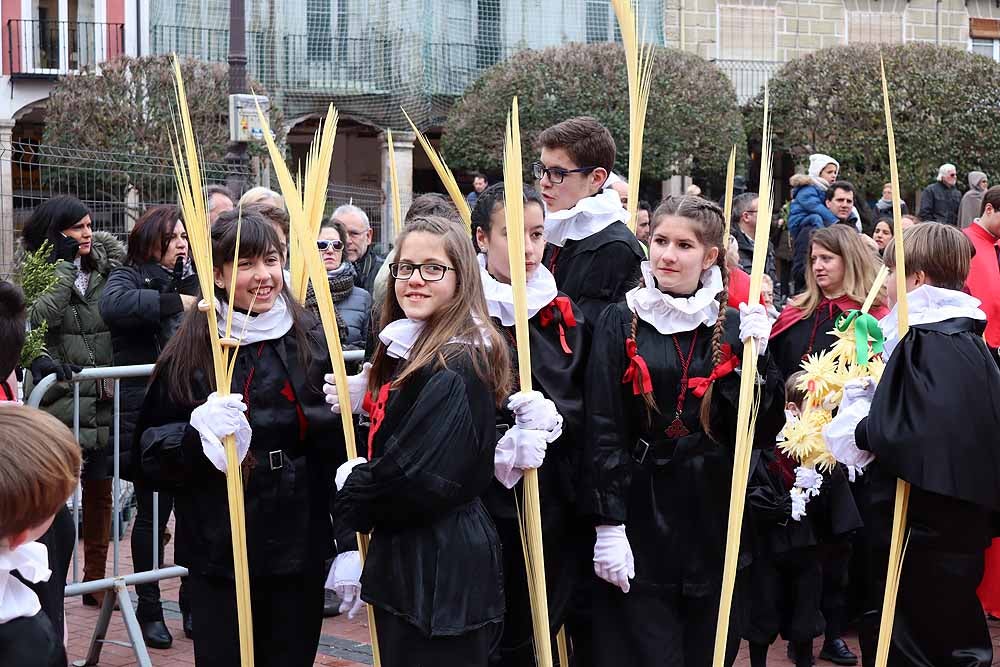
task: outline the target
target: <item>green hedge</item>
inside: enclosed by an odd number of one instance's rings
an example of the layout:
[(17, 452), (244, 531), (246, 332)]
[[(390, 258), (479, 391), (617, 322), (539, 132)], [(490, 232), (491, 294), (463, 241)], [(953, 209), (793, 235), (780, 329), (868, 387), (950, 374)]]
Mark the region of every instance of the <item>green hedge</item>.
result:
[[(449, 113), (442, 138), (443, 153), (451, 168), (501, 172), (504, 128), (512, 96), (519, 96), (522, 148), (526, 163), (538, 154), (534, 143), (541, 130), (576, 115), (592, 115), (604, 123), (614, 136), (619, 151), (615, 169), (624, 176), (628, 169), (628, 91), (623, 47), (617, 43), (571, 44), (537, 51), (524, 51), (486, 71), (464, 94)], [(656, 51), (652, 85), (644, 139), (643, 178), (659, 181), (678, 173), (717, 183), (722, 182), (732, 144), (745, 145), (741, 118), (731, 82), (715, 66), (696, 56), (661, 46)]]
[[(935, 179), (939, 165), (950, 161), (957, 166), (963, 188), (965, 172), (979, 169), (993, 176), (1000, 172), (1000, 93), (994, 83), (1000, 79), (1000, 65), (991, 59), (949, 47), (916, 43), (896, 46), (848, 46), (826, 49), (789, 62), (769, 81), (775, 149), (787, 150), (803, 165), (811, 152), (827, 153), (840, 161), (842, 177), (852, 181), (870, 196), (880, 196), (882, 184), (889, 180), (889, 165), (879, 67), (879, 54), (884, 56), (892, 110), (901, 187), (906, 197)], [(746, 131), (752, 137), (760, 134), (762, 94), (745, 107)]]

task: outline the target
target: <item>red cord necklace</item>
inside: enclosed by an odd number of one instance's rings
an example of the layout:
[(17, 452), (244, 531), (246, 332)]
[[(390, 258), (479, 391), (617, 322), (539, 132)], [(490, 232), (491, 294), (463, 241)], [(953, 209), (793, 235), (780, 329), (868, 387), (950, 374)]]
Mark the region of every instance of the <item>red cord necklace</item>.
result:
[(677, 398), (675, 416), (665, 433), (670, 439), (675, 439), (691, 434), (681, 419), (688, 389), (689, 381), (689, 369), (697, 342), (698, 333), (695, 329), (689, 351), (686, 358), (682, 353), (680, 345), (676, 335), (671, 336), (682, 368), (681, 382), (681, 388)]

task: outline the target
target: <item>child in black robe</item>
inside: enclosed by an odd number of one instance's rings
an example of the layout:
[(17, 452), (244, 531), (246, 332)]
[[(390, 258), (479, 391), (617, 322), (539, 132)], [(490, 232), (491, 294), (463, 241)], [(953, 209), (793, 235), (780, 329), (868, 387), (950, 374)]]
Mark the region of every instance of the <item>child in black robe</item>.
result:
[(605, 186), (615, 161), (616, 147), (610, 132), (593, 117), (577, 117), (562, 122), (543, 131), (539, 136), (541, 155), (532, 167), (546, 205), (545, 238), (547, 243), (544, 264), (554, 276), (557, 286), (580, 307), (588, 321), (594, 322), (607, 305), (618, 301), (640, 280), (639, 264), (645, 257), (645, 250), (626, 225), (628, 215), (617, 192)]
[[(554, 278), (540, 262), (544, 247), (544, 209), (541, 197), (533, 189), (524, 188), (525, 257), (533, 392), (513, 394), (508, 405), (497, 411), (498, 446), (495, 458), (495, 480), (484, 499), (503, 543), (506, 605), (503, 636), (493, 665), (534, 667), (532, 618), (517, 509), (524, 506), (520, 480), (523, 470), (544, 462), (538, 469), (540, 489), (549, 621), (554, 635), (564, 623), (573, 592), (589, 569), (591, 526), (585, 524), (577, 509), (576, 498), (582, 447), (583, 409), (583, 379), (589, 341), (582, 313), (568, 297), (557, 291)], [(480, 272), (490, 316), (506, 339), (511, 352), (513, 370), (517, 368), (516, 334), (507, 242), (503, 183), (496, 183), (480, 194), (472, 215), (475, 243), (480, 250)]]
[[(499, 538), (482, 500), (493, 480), (496, 442), (495, 411), (509, 397), (510, 369), (507, 345), (489, 321), (474, 251), (465, 229), (439, 217), (412, 219), (398, 240), (398, 253), (390, 268), (394, 281), (382, 306), (382, 329), (371, 367), (348, 379), (353, 408), (364, 408), (372, 418), (366, 457), (350, 460), (337, 471), (337, 520), (356, 532), (373, 533), (361, 580), (361, 597), (373, 606), (382, 667), (438, 667), (445, 665), (485, 667), (500, 635), (504, 610), (502, 556)], [(332, 376), (324, 388), (335, 411), (340, 409)]]
[(54, 628), (37, 595), (25, 582), (36, 583), (50, 580), (47, 545), (37, 541), (47, 530), (78, 483), (81, 459), (79, 446), (71, 432), (54, 417), (37, 409), (13, 404), (0, 404), (0, 470), (4, 471), (0, 483), (0, 664), (21, 667), (65, 667), (67, 659), (60, 633)]
[[(882, 605), (897, 477), (910, 484), (905, 554), (899, 584), (888, 665), (985, 666), (992, 664), (993, 646), (976, 590), (983, 573), (983, 554), (995, 533), (1000, 505), (1000, 453), (995, 436), (1000, 428), (1000, 374), (982, 338), (986, 318), (976, 299), (961, 291), (968, 274), (972, 248), (967, 238), (955, 228), (937, 223), (923, 223), (904, 232), (909, 330), (900, 339), (897, 308), (882, 321), (889, 361), (876, 388), (869, 378), (849, 382), (838, 414), (823, 432), (837, 459), (865, 468), (869, 499), (864, 509), (873, 586), (860, 632), (864, 665), (873, 665)], [(895, 268), (893, 245), (885, 253), (887, 267)], [(890, 300), (895, 300), (895, 275), (888, 278)]]
[[(770, 324), (763, 306), (741, 306), (741, 312), (724, 308), (727, 300), (722, 212), (717, 205), (695, 196), (667, 199), (652, 216), (650, 261), (642, 265), (645, 285), (627, 293), (625, 302), (607, 307), (595, 327), (585, 389), (588, 491), (583, 501), (596, 526), (594, 564), (599, 580), (594, 593), (594, 652), (596, 665), (675, 666), (710, 664), (716, 628), (726, 539), (740, 379), (738, 369), (745, 339), (753, 337), (762, 353), (758, 361), (759, 412), (756, 424), (755, 447), (772, 446), (784, 420), (783, 383), (765, 350)], [(734, 660), (741, 628), (734, 610), (727, 662)], [(751, 561), (750, 533), (745, 531), (738, 567), (745, 568)]]

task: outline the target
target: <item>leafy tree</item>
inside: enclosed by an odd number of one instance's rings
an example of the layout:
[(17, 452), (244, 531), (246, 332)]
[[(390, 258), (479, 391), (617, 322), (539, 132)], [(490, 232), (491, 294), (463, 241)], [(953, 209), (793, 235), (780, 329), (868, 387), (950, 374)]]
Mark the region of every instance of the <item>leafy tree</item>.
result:
[[(58, 179), (72, 183), (82, 199), (104, 200), (124, 191), (124, 186), (138, 178), (148, 187), (173, 192), (173, 172), (170, 161), (176, 111), (173, 62), (169, 55), (140, 58), (121, 57), (102, 65), (100, 71), (86, 71), (60, 79), (48, 99), (43, 143), (71, 149), (51, 160), (60, 168), (46, 170), (42, 176), (52, 183)], [(228, 142), (228, 67), (184, 58), (181, 63), (191, 117), (204, 162), (223, 162)], [(100, 169), (94, 169), (94, 157), (85, 152), (128, 154), (128, 164), (102, 164)], [(283, 123), (281, 112), (272, 104), (270, 116), (271, 127), (280, 133)], [(250, 155), (266, 155), (266, 149), (261, 145), (249, 144)], [(260, 94), (267, 94), (259, 84), (252, 84), (253, 89)], [(77, 170), (86, 170), (86, 177), (74, 178)]]
[[(1000, 77), (1000, 65), (991, 59), (952, 48), (923, 43), (890, 46), (843, 46), (822, 50), (787, 63), (770, 81), (770, 100), (775, 149), (787, 151), (802, 164), (810, 153), (819, 152), (834, 156), (842, 165), (841, 174), (870, 196), (880, 195), (883, 182), (889, 181), (889, 163), (878, 57), (884, 56), (894, 126), (900, 183), (904, 195), (911, 194), (933, 180), (941, 163), (953, 162), (961, 172), (978, 169), (994, 175), (1000, 171), (1000, 94), (991, 83)], [(748, 136), (759, 136), (763, 101), (762, 93), (745, 110)]]
[[(466, 91), (450, 111), (442, 137), (443, 153), (451, 168), (499, 172), (502, 168), (504, 130), (512, 96), (518, 95), (523, 153), (527, 158), (536, 154), (535, 141), (543, 129), (576, 115), (592, 115), (605, 124), (614, 136), (618, 151), (616, 172), (628, 174), (629, 122), (628, 91), (624, 51), (618, 43), (571, 44), (535, 51), (524, 51), (484, 72)], [(658, 181), (680, 174), (722, 183), (732, 144), (745, 145), (742, 123), (731, 81), (716, 67), (693, 54), (657, 46), (645, 129), (642, 171), (643, 178)]]

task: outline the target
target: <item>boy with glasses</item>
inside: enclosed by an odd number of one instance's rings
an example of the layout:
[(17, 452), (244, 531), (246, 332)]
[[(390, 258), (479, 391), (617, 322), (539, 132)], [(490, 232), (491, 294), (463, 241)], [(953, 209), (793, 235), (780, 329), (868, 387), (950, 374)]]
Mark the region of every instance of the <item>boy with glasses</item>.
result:
[(645, 255), (641, 245), (625, 224), (628, 216), (616, 191), (604, 189), (615, 160), (616, 148), (610, 132), (593, 117), (576, 117), (546, 129), (539, 137), (540, 159), (531, 166), (546, 206), (545, 234), (547, 245), (543, 262), (554, 275), (558, 288), (580, 306), (587, 320), (593, 322), (607, 305), (621, 300), (626, 290), (637, 284), (640, 276), (639, 266)]

